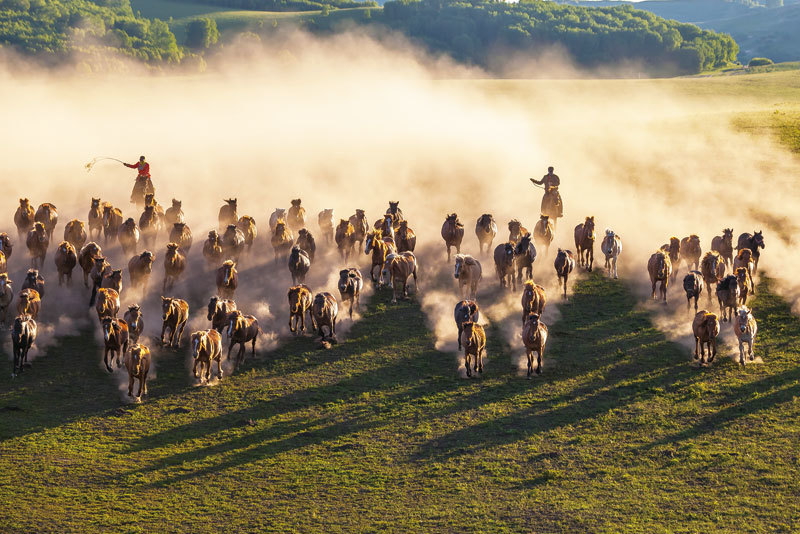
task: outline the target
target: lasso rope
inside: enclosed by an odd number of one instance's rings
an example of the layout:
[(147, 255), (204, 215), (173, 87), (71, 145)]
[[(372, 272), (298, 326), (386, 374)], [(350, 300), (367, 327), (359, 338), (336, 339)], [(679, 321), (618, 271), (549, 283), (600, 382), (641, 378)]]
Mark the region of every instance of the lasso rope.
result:
[(95, 158), (86, 164), (85, 167), (87, 170), (87, 172), (90, 172), (96, 163), (103, 160), (113, 160), (124, 164), (124, 162), (116, 158), (110, 157), (95, 157)]

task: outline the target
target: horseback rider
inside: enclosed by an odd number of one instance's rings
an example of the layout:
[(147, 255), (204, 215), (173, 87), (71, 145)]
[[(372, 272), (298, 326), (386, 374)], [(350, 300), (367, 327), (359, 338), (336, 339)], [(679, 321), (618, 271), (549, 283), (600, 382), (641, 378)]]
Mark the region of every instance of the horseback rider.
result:
[(542, 201), (542, 214), (549, 214), (546, 208), (553, 200), (557, 211), (556, 217), (563, 217), (563, 204), (558, 189), (560, 182), (560, 178), (554, 172), (554, 167), (549, 166), (547, 175), (546, 173), (541, 180), (530, 179), (532, 183), (544, 186), (545, 192)]
[(141, 155), (137, 163), (131, 164), (122, 162), (125, 167), (137, 169), (138, 172), (131, 196), (131, 202), (140, 206), (144, 204), (144, 198), (146, 194), (154, 194), (154, 187), (151, 180), (150, 169), (149, 163), (145, 161), (145, 156)]

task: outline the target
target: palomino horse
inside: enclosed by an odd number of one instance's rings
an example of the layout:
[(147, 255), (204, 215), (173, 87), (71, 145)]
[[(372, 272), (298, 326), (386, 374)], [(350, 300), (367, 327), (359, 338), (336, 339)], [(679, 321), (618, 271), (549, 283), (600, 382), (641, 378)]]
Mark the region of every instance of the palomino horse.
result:
[(314, 262), (316, 247), (315, 239), (309, 230), (303, 228), (298, 231), (298, 237), (296, 241), (296, 245), (306, 252), (312, 264)]
[(476, 301), (472, 300), (462, 300), (455, 305), (454, 312), (454, 317), (458, 332), (458, 350), (462, 350), (461, 338), (463, 331), (463, 324), (466, 322), (472, 322), (477, 323), (480, 318), (479, 307)]
[(553, 222), (548, 215), (542, 215), (535, 225), (533, 235), (536, 246), (543, 247), (545, 248), (545, 259), (549, 253), (549, 248), (554, 238), (554, 227)]
[(43, 268), (49, 244), (49, 238), (44, 226), (41, 222), (37, 222), (27, 236), (26, 243), (31, 259), (31, 266), (35, 268)]
[(496, 272), (502, 288), (507, 288), (511, 287), (516, 291), (516, 279), (514, 275), (514, 243), (507, 242), (496, 245), (493, 256), (495, 265)]
[(559, 248), (554, 263), (554, 267), (558, 278), (559, 288), (562, 284), (563, 279), (563, 298), (567, 299), (567, 289), (568, 279), (575, 266), (575, 261), (572, 251)]
[(77, 250), (81, 248), (86, 243), (87, 237), (86, 231), (83, 222), (76, 219), (73, 219), (66, 224), (64, 231), (64, 240), (70, 243)]
[(536, 375), (541, 374), (543, 353), (548, 335), (548, 330), (546, 325), (540, 320), (541, 315), (532, 311), (523, 318), (522, 340), (526, 349), (527, 359), (527, 375), (529, 379), (533, 372), (533, 353), (537, 352), (537, 364), (535, 370)]
[(578, 259), (579, 266), (584, 267), (591, 273), (593, 265), (593, 254), (595, 238), (595, 227), (594, 216), (590, 216), (585, 219), (584, 223), (578, 224), (574, 230), (574, 237)]
[(127, 218), (118, 228), (117, 237), (125, 255), (130, 255), (135, 254), (140, 238), (140, 232), (133, 218)]
[(693, 334), (695, 339), (695, 348), (694, 359), (700, 359), (700, 364), (706, 364), (706, 358), (705, 353), (707, 348), (708, 356), (708, 363), (712, 362), (717, 352), (716, 339), (720, 331), (720, 327), (717, 315), (706, 310), (701, 310), (695, 315), (692, 325)]
[(482, 270), (480, 262), (470, 255), (455, 254), (455, 269), (454, 276), (458, 283), (460, 293), (464, 298), (465, 288), (467, 292), (466, 298), (474, 300), (476, 298), (477, 288), (482, 276)]
[(27, 357), (29, 351), (36, 339), (37, 335), (37, 324), (31, 315), (23, 314), (15, 318), (11, 331), (13, 355), (13, 367), (12, 376), (16, 376), (23, 371), (24, 366), (27, 364)]
[(442, 226), (441, 233), (442, 238), (444, 239), (447, 251), (447, 260), (449, 264), (451, 256), (450, 247), (455, 247), (457, 253), (460, 253), (460, 248), (464, 234), (464, 230), (463, 226), (460, 222), (456, 213), (452, 213), (447, 215), (446, 219)]
[(534, 313), (540, 316), (543, 314), (546, 304), (546, 296), (544, 288), (531, 280), (527, 280), (524, 284), (523, 288), (523, 292), (521, 300), (522, 310), (522, 323), (524, 325), (527, 318), (530, 313)]
[(97, 292), (95, 307), (98, 319), (101, 323), (104, 317), (109, 317), (116, 318), (120, 308), (120, 298), (118, 292), (109, 288), (100, 288)]
[(227, 299), (232, 299), (238, 286), (238, 273), (236, 269), (236, 263), (232, 260), (227, 260), (217, 269), (216, 276), (216, 283), (218, 294)]
[(618, 258), (622, 251), (622, 242), (621, 237), (612, 230), (606, 229), (604, 238), (601, 244), (601, 251), (605, 257), (605, 267), (609, 275), (616, 279), (618, 278), (617, 265)]
[(293, 234), (288, 228), (283, 220), (278, 220), (275, 227), (273, 235), (271, 237), (271, 244), (273, 248), (276, 264), (280, 259), (284, 259), (288, 257), (292, 249), (294, 243)]
[(334, 234), (334, 219), (335, 215), (333, 209), (323, 209), (318, 215), (318, 224), (321, 234), (324, 238), (327, 245), (333, 244)]
[[(354, 244), (357, 242), (358, 246), (356, 250), (360, 249), (369, 230), (369, 227), (364, 209), (356, 209), (356, 213), (349, 217), (349, 222), (353, 227), (354, 231), (352, 239)], [(333, 217), (332, 213), (330, 217)], [(333, 220), (331, 222), (333, 225)]]
[(746, 305), (748, 296), (753, 295), (753, 282), (746, 268), (742, 267), (736, 268), (735, 274), (739, 288), (739, 304), (743, 306)]
[(514, 251), (514, 257), (517, 273), (517, 278), (520, 283), (523, 281), (523, 271), (526, 271), (526, 279), (532, 278), (532, 268), (536, 258), (537, 254), (536, 248), (531, 241), (531, 234), (527, 233), (520, 238), (519, 243), (516, 243)]
[(34, 222), (40, 222), (43, 224), (48, 235), (48, 239), (52, 241), (52, 236), (58, 220), (58, 214), (56, 206), (50, 203), (43, 203), (38, 207), (34, 217)]
[(509, 233), (509, 237), (508, 241), (514, 243), (518, 243), (522, 236), (529, 233), (527, 229), (523, 227), (519, 220), (513, 218), (508, 224)]
[(308, 314), (313, 325), (313, 318), (311, 318), (312, 295), (309, 287), (301, 284), (290, 288), (287, 295), (289, 303), (289, 324), (291, 332), (297, 334), (301, 332), (305, 332), (305, 315)]
[(166, 291), (171, 290), (175, 283), (184, 271), (186, 266), (186, 260), (177, 243), (169, 243), (167, 246), (167, 251), (165, 255), (164, 262), (165, 275), (162, 287), (162, 291)]
[[(114, 241), (118, 234), (118, 230), (123, 221), (122, 211), (118, 208), (113, 207), (110, 203), (105, 203), (103, 206), (103, 224), (104, 244), (108, 244), (109, 240)], [(140, 227), (142, 226), (140, 219)]]
[[(328, 338), (332, 341), (336, 341), (335, 325), (338, 314), (338, 304), (334, 296), (327, 292), (322, 292), (315, 295), (312, 304), (312, 327), (316, 330), (324, 342)], [(325, 335), (323, 327), (328, 327), (328, 336)]]
[(271, 233), (274, 233), (276, 227), (279, 220), (286, 222), (287, 209), (283, 208), (276, 208), (270, 216), (269, 223)]
[(149, 348), (141, 344), (137, 344), (132, 347), (129, 355), (125, 362), (129, 377), (128, 396), (133, 398), (133, 389), (135, 380), (139, 380), (139, 388), (135, 398), (140, 399), (142, 394), (147, 394), (147, 376), (150, 368), (151, 356)]
[(403, 252), (407, 251), (414, 252), (417, 238), (413, 230), (408, 227), (408, 222), (404, 220), (399, 223), (395, 238), (398, 252)]
[(291, 206), (288, 211), (286, 220), (290, 229), (295, 232), (304, 227), (306, 222), (306, 215), (305, 208), (301, 206), (301, 198), (291, 200)]
[(220, 207), (218, 214), (219, 229), (227, 228), (228, 225), (238, 223), (238, 217), (237, 210), (238, 198), (231, 198), (229, 199), (224, 199), (225, 204)]
[(292, 277), (292, 284), (295, 285), (298, 283), (304, 283), (307, 274), (310, 268), (311, 262), (306, 252), (298, 246), (294, 245), (291, 250), (288, 261), (288, 267)]
[(171, 227), (174, 223), (181, 222), (185, 222), (185, 218), (184, 213), (182, 209), (182, 202), (179, 200), (173, 198), (171, 202), (171, 207), (167, 208), (165, 212), (165, 221), (167, 225)]
[(40, 275), (38, 270), (34, 269), (29, 269), (26, 274), (24, 281), (21, 287), (21, 290), (30, 289), (35, 289), (38, 293), (40, 298), (44, 298), (45, 294), (45, 279)]
[(169, 242), (176, 243), (183, 254), (189, 254), (193, 240), (192, 232), (186, 223), (181, 222), (174, 223), (169, 235)]
[(102, 251), (100, 246), (94, 242), (89, 242), (81, 248), (78, 257), (78, 263), (81, 267), (83, 272), (85, 287), (89, 288), (88, 277), (94, 265), (95, 258), (102, 256)]
[(692, 297), (694, 299), (695, 312), (698, 312), (698, 300), (703, 291), (704, 285), (703, 277), (701, 272), (694, 270), (696, 271), (691, 271), (683, 278), (683, 287), (686, 293), (687, 299), (687, 309), (690, 309)]
[(229, 224), (226, 229), (221, 239), (221, 246), (223, 253), (223, 257), (226, 259), (231, 259), (238, 262), (241, 255), (244, 250), (245, 244), (245, 238), (243, 232), (234, 224)]
[(669, 284), (672, 271), (672, 265), (667, 252), (659, 250), (649, 257), (647, 268), (652, 287), (651, 299), (656, 299), (656, 285), (660, 281), (660, 295), (666, 305), (667, 299), (667, 289)]
[(257, 227), (254, 218), (248, 215), (243, 215), (236, 224), (238, 229), (241, 231), (244, 237), (244, 242), (248, 252), (250, 251), (257, 236)]
[(757, 332), (757, 323), (751, 312), (745, 305), (737, 309), (734, 322), (734, 331), (738, 340), (740, 355), (739, 362), (743, 367), (745, 364), (745, 357), (744, 344), (748, 344), (748, 353), (750, 362), (754, 360), (753, 348)]
[(360, 306), (360, 293), (363, 287), (363, 280), (360, 272), (356, 267), (340, 270), (339, 275), (338, 288), (340, 293), (340, 297), (343, 305), (349, 302), (349, 317), (352, 319), (354, 305), (357, 311)]
[[(194, 378), (199, 378), (207, 382), (210, 380), (212, 362), (216, 362), (218, 371), (217, 378), (221, 379), (223, 375), (223, 371), (221, 365), (222, 337), (218, 331), (214, 329), (198, 331), (191, 334), (190, 340), (194, 362), (193, 371)], [(197, 373), (198, 364), (200, 367), (200, 374)]]
[(27, 289), (20, 291), (18, 296), (17, 309), (18, 316), (27, 314), (31, 316), (35, 321), (38, 317), (41, 306), (41, 300), (37, 291), (33, 289)]
[(732, 320), (736, 309), (739, 304), (739, 286), (736, 276), (732, 275), (728, 275), (716, 285), (716, 293), (723, 322), (727, 322)]
[(355, 242), (355, 231), (353, 225), (347, 220), (341, 219), (335, 231), (335, 241), (340, 254), (343, 260), (347, 262), (353, 250)]
[(208, 233), (208, 237), (203, 246), (203, 255), (206, 261), (209, 266), (218, 265), (224, 256), (221, 238), (216, 230), (213, 230)]
[(19, 206), (14, 215), (14, 222), (17, 229), (20, 240), (26, 237), (29, 231), (34, 228), (35, 220), (35, 212), (28, 198), (19, 198)]
[(712, 239), (711, 250), (718, 252), (725, 262), (728, 268), (733, 268), (733, 246), (732, 242), (733, 238), (733, 229), (729, 228), (724, 228), (722, 236), (716, 236)]
[[(380, 287), (385, 281), (382, 274), (386, 261), (387, 256), (391, 253), (395, 252), (394, 247), (387, 241), (383, 240), (381, 230), (373, 230), (366, 235), (365, 244), (365, 254), (371, 254), (371, 263), (370, 274), (371, 280)], [(378, 266), (378, 276), (376, 280), (375, 271)]]
[(765, 248), (765, 244), (762, 231), (757, 231), (752, 234), (748, 233), (744, 233), (739, 236), (737, 243), (737, 251), (746, 248), (750, 249), (752, 252), (754, 263), (753, 275), (757, 271), (760, 255), (760, 249)]
[(482, 214), (480, 218), (477, 220), (475, 230), (479, 243), (479, 248), (482, 255), (488, 255), (490, 249), (494, 238), (496, 237), (498, 231), (496, 222), (491, 214)]
[(711, 301), (711, 295), (712, 289), (716, 284), (724, 279), (726, 272), (725, 264), (721, 256), (716, 251), (710, 251), (705, 254), (701, 263), (700, 268), (702, 274), (707, 288), (708, 300)]
[(415, 255), (411, 252), (406, 252), (389, 255), (384, 269), (388, 268), (391, 278), (391, 283), (393, 290), (392, 304), (397, 302), (398, 293), (400, 293), (404, 299), (408, 298), (407, 285), (409, 276), (413, 276), (415, 289), (415, 293), (419, 293), (419, 288), (417, 274), (417, 261)]
[(90, 208), (87, 219), (89, 231), (89, 238), (94, 240), (99, 239), (103, 228), (103, 214), (101, 206), (101, 198), (92, 198), (91, 201)]
[(239, 344), (239, 350), (236, 357), (234, 367), (237, 368), (244, 360), (246, 343), (251, 343), (252, 357), (255, 357), (255, 348), (258, 335), (261, 331), (256, 318), (251, 315), (244, 315), (239, 309), (230, 314), (229, 318), (228, 335), (230, 342), (227, 358), (229, 361), (231, 350), (235, 344)]
[(9, 312), (13, 298), (12, 281), (8, 279), (7, 273), (2, 273), (0, 276), (0, 321), (7, 329), (9, 322)]
[(114, 372), (109, 362), (109, 354), (111, 354), (111, 363), (113, 363), (115, 354), (118, 368), (122, 366), (122, 362), (128, 349), (129, 339), (129, 333), (126, 321), (107, 316), (102, 319), (101, 323), (104, 339), (104, 357), (103, 361), (108, 372)]
[(131, 304), (128, 308), (123, 317), (128, 326), (128, 332), (130, 343), (136, 344), (144, 329), (144, 323), (143, 316), (139, 304)]
[(233, 300), (223, 299), (217, 296), (210, 297), (210, 300), (207, 309), (207, 319), (211, 322), (212, 328), (216, 329), (218, 332), (222, 333), (227, 326), (229, 321), (230, 314), (237, 310), (237, 305)]
[(461, 343), (464, 351), (464, 363), (468, 377), (472, 377), (471, 361), (471, 356), (474, 356), (474, 372), (482, 373), (483, 368), (482, 363), (482, 358), (485, 351), (486, 343), (486, 337), (484, 329), (480, 324), (470, 321), (466, 321), (462, 323)]
[[(189, 317), (189, 307), (187, 302), (181, 299), (165, 297), (162, 296), (162, 329), (160, 339), (162, 346), (171, 346), (177, 348), (180, 346), (180, 340)], [(169, 338), (168, 343), (165, 337), (165, 333), (169, 330)]]
[(77, 256), (76, 251), (73, 245), (67, 241), (63, 241), (56, 250), (55, 258), (55, 262), (58, 274), (59, 286), (61, 286), (66, 281), (67, 285), (72, 286), (72, 273), (77, 263)]
[(146, 250), (137, 256), (132, 257), (128, 262), (129, 275), (132, 288), (141, 287), (143, 291), (146, 291), (148, 281), (152, 272), (152, 268), (154, 261), (154, 256), (152, 252)]
[[(693, 234), (680, 240), (680, 259), (686, 262), (688, 270), (698, 270), (700, 267), (700, 260), (702, 255), (702, 251), (699, 236)], [(677, 271), (678, 267), (676, 264), (675, 268)]]

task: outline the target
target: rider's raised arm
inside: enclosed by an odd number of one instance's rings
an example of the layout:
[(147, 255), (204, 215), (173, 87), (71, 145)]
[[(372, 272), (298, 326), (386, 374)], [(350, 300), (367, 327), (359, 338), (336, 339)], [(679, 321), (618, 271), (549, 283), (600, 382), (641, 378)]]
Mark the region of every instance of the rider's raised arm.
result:
[(533, 178), (530, 178), (530, 181), (535, 184), (538, 185), (543, 185), (544, 180), (537, 180)]
[(124, 163), (123, 161), (123, 165), (129, 168), (137, 168), (137, 164), (132, 164)]

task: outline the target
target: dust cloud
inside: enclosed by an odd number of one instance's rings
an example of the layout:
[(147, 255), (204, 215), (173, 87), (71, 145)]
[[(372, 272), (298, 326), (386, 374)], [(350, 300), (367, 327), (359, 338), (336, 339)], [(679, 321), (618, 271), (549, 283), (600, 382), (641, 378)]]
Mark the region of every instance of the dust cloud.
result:
[[(685, 96), (672, 82), (647, 80), (564, 80), (508, 81), (481, 79), (482, 74), (399, 46), (388, 47), (359, 34), (317, 39), (297, 33), (282, 44), (239, 44), (210, 59), (205, 73), (149, 73), (139, 70), (86, 73), (0, 69), (0, 104), (7, 127), (0, 131), (0, 150), (6, 178), (0, 204), (0, 230), (17, 237), (12, 218), (19, 197), (29, 197), (34, 206), (50, 201), (60, 209), (54, 241), (59, 243), (66, 220), (86, 220), (90, 197), (101, 197), (138, 221), (140, 213), (128, 200), (136, 172), (110, 160), (98, 162), (88, 174), (83, 164), (100, 155), (133, 162), (143, 153), (150, 163), (158, 202), (168, 208), (172, 198), (180, 199), (194, 238), (187, 271), (169, 294), (190, 301), (191, 319), (183, 340), (195, 329), (208, 328), (204, 307), (215, 292), (213, 273), (205, 265), (200, 251), (207, 232), (218, 227), (217, 213), (225, 198), (238, 197), (240, 214), (255, 217), (259, 234), (252, 252), (240, 261), (239, 308), (257, 316), (264, 332), (258, 347), (265, 350), (288, 338), (286, 292), (291, 280), (284, 261), (274, 263), (267, 222), (273, 210), (301, 197), (319, 250), (307, 282), (314, 292), (326, 290), (337, 296), (336, 273), (346, 265), (318, 231), (317, 212), (333, 207), (336, 221), (364, 208), (371, 224), (396, 199), (418, 238), (422, 306), (441, 350), (453, 351), (456, 343), (452, 312), (459, 295), (439, 232), (446, 213), (457, 212), (466, 229), (462, 251), (477, 256), (484, 265), (479, 300), (485, 315), (498, 326), (514, 354), (511, 365), (520, 366), (519, 295), (500, 292), (491, 257), (480, 257), (473, 226), (482, 213), (493, 213), (500, 229), (492, 247), (506, 240), (508, 220), (517, 218), (531, 231), (538, 217), (541, 191), (528, 182), (554, 164), (566, 209), (548, 258), (539, 249), (533, 278), (548, 289), (548, 323), (557, 320), (559, 299), (552, 264), (556, 247), (575, 249), (571, 230), (589, 214), (597, 220), (596, 268), (601, 269), (600, 239), (608, 227), (624, 239), (619, 274), (643, 300), (649, 297), (646, 258), (671, 236), (700, 235), (705, 253), (713, 237), (729, 226), (738, 234), (763, 228), (767, 240), (760, 267), (778, 280), (780, 291), (800, 310), (800, 284), (793, 283), (787, 267), (800, 260), (789, 223), (800, 205), (800, 190), (794, 184), (800, 164), (770, 141), (735, 132), (730, 123), (734, 112), (760, 109), (759, 102)], [(89, 293), (77, 282), (62, 298), (45, 297), (43, 305), (55, 336), (96, 322), (86, 310)], [(159, 234), (151, 285), (144, 296), (123, 289), (121, 313), (135, 300), (143, 306), (148, 337), (160, 334), (160, 301), (166, 233)], [(690, 321), (683, 308), (653, 308), (661, 327), (669, 332)], [(24, 244), (17, 239), (9, 266), (17, 290), (27, 261)], [(127, 259), (115, 243), (104, 247), (113, 267), (127, 269)], [(81, 311), (67, 314), (78, 323), (65, 327), (56, 319), (71, 302), (80, 302)], [(370, 259), (361, 252), (348, 264), (359, 266), (366, 281)], [(56, 280), (51, 246), (44, 273), (51, 288)], [(683, 267), (669, 299), (682, 302)]]

